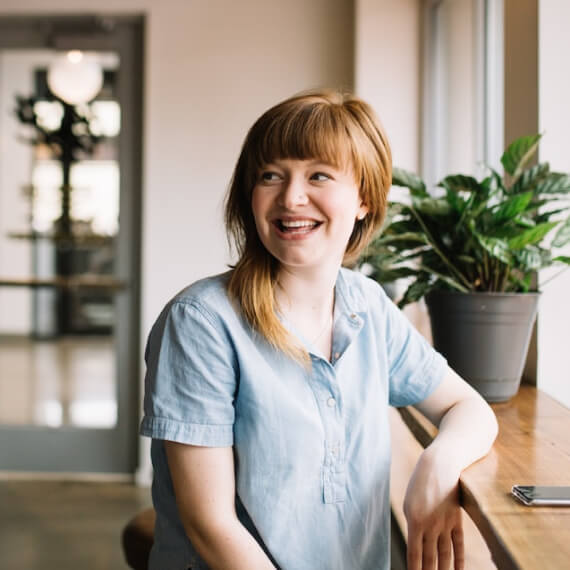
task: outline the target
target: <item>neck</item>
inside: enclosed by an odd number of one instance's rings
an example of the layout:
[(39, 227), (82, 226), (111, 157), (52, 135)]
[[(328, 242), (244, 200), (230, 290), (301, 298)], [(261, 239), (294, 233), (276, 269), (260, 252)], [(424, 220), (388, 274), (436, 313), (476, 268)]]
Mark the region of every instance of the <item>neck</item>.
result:
[(316, 275), (308, 272), (297, 272), (283, 269), (279, 271), (277, 280), (276, 299), (280, 312), (295, 328), (311, 346), (311, 350), (321, 354), (330, 359), (332, 344), (333, 314), (334, 306), (334, 288), (339, 269), (339, 266), (327, 272), (321, 270)]
[(286, 315), (297, 314), (310, 314), (313, 319), (328, 316), (332, 310), (334, 298), (334, 288), (340, 266), (335, 266), (325, 271), (311, 272), (306, 271), (298, 272), (288, 269), (280, 269), (277, 278), (276, 298), (280, 311)]

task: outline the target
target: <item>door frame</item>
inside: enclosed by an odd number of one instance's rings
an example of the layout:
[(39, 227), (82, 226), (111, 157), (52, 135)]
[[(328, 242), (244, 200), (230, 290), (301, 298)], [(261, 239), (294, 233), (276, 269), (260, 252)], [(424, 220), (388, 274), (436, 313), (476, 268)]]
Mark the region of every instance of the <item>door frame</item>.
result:
[(0, 49), (72, 49), (112, 51), (118, 54), (120, 61), (117, 77), (117, 97), (121, 110), (121, 128), (118, 144), (120, 183), (119, 228), (115, 249), (115, 278), (126, 284), (117, 294), (115, 303), (116, 323), (114, 330), (117, 413), (117, 425), (112, 429), (89, 428), (0, 425), (0, 472), (54, 472), (134, 475), (138, 464), (138, 433), (140, 390), (140, 287), (141, 265), (142, 181), (143, 48), (145, 20), (143, 15), (121, 16), (47, 15), (43, 16), (0, 16)]

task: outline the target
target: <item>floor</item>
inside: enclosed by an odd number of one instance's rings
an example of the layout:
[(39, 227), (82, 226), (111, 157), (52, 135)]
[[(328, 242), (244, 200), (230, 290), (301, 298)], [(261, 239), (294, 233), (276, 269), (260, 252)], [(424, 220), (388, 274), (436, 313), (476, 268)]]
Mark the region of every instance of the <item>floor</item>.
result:
[(150, 490), (129, 484), (39, 481), (0, 481), (0, 570), (124, 570), (128, 568), (124, 560), (121, 548), (121, 531), (126, 522), (138, 511), (150, 504)]
[[(125, 483), (0, 479), (0, 570), (127, 570), (121, 547), (121, 533), (124, 526), (135, 513), (151, 504), (149, 489)], [(26, 337), (0, 337), (0, 428), (13, 429), (28, 426), (46, 426), (50, 428), (114, 428), (117, 418), (114, 341), (112, 336), (86, 336), (64, 337), (49, 341), (34, 341)]]

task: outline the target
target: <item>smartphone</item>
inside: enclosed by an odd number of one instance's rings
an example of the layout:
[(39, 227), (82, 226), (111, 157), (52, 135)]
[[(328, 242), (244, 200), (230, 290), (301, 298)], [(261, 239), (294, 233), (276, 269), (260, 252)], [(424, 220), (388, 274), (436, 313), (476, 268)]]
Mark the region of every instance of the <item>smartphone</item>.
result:
[(511, 492), (514, 497), (527, 506), (570, 506), (570, 486), (549, 486), (513, 485)]

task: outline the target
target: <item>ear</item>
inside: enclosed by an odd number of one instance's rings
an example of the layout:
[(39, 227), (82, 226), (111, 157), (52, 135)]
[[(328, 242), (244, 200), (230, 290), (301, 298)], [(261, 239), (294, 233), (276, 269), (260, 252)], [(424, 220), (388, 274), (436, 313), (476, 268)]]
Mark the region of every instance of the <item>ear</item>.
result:
[(369, 212), (369, 208), (363, 203), (362, 202), (357, 213), (356, 218), (359, 221), (363, 220)]

